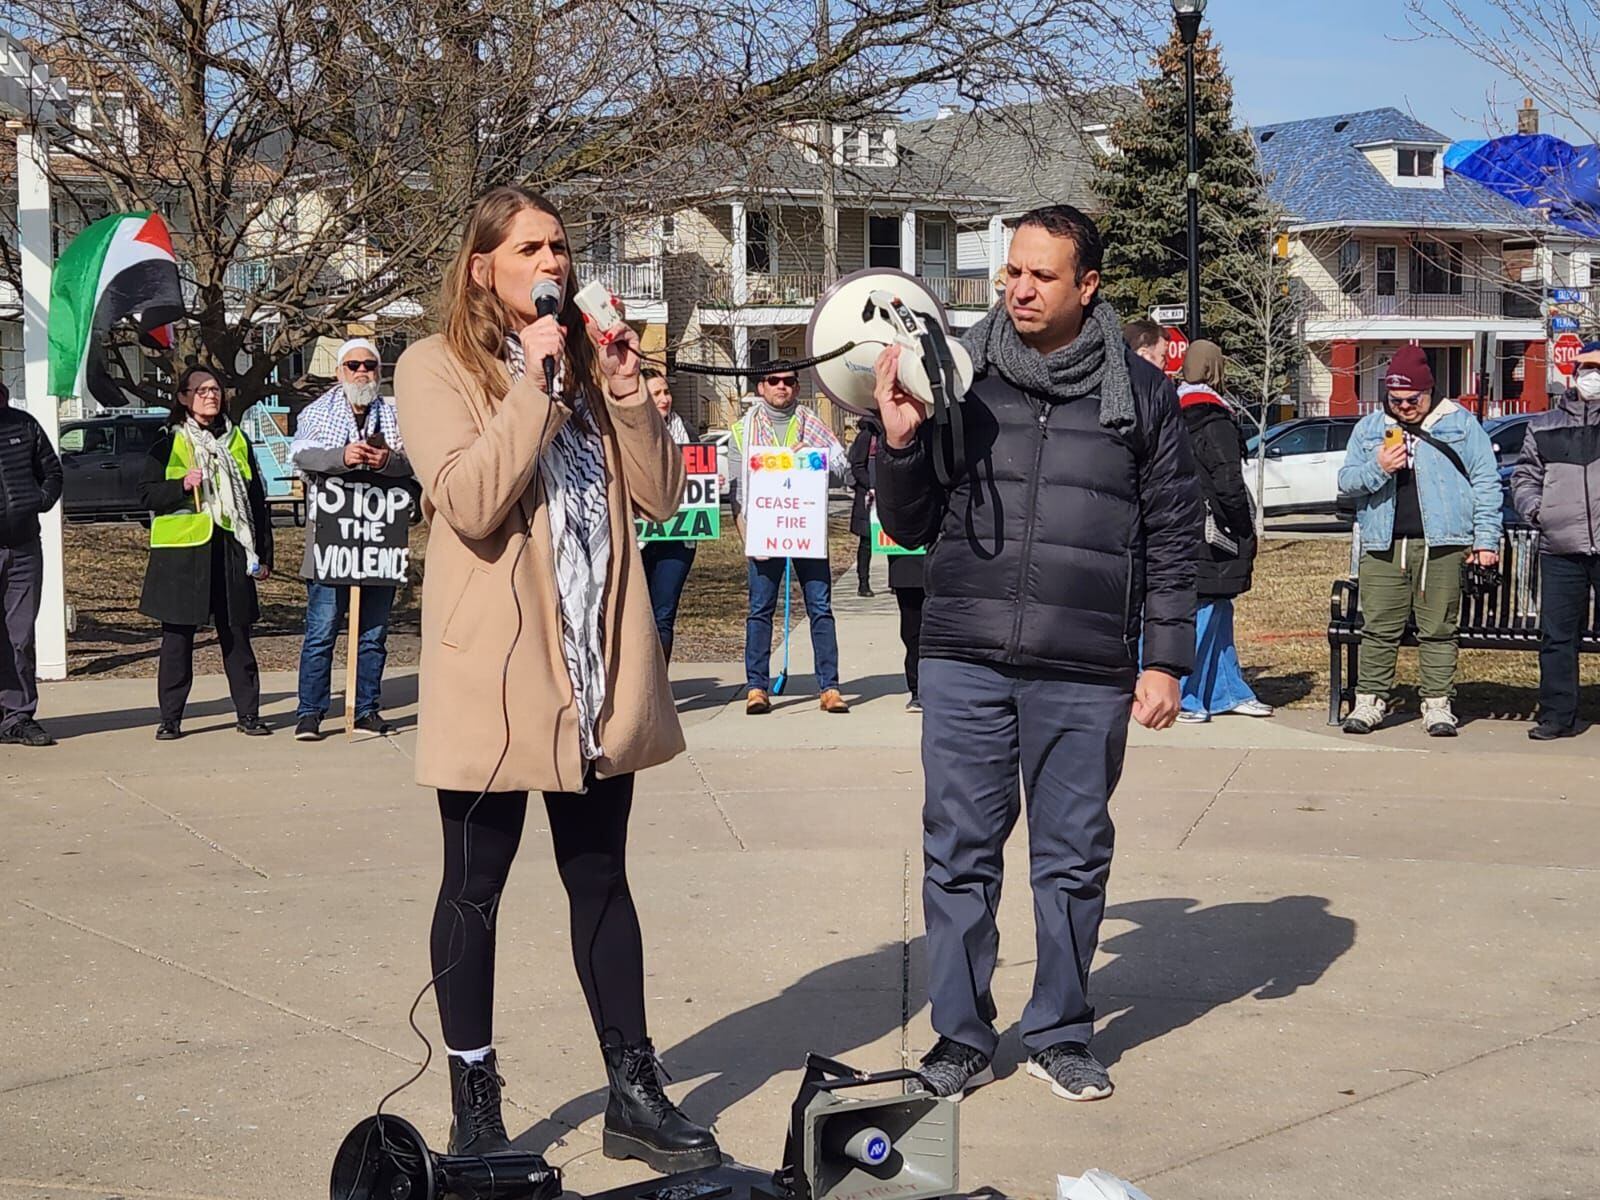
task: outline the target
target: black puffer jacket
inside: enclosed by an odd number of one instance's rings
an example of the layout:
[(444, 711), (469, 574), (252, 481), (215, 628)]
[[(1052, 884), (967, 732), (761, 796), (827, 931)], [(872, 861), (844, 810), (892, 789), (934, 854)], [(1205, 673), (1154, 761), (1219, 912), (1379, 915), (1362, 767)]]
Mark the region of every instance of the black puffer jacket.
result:
[(1252, 581), (1252, 566), (1258, 549), (1254, 531), (1254, 516), (1242, 469), (1243, 447), (1239, 431), (1221, 400), (1205, 401), (1196, 394), (1183, 397), (1182, 411), (1196, 465), (1203, 502), (1225, 534), (1239, 545), (1237, 555), (1201, 541), (1197, 563), (1197, 593), (1202, 599), (1233, 598), (1248, 592)]
[(38, 516), (55, 506), (62, 493), (63, 473), (59, 459), (39, 424), (30, 414), (7, 404), (0, 404), (0, 547), (21, 547), (37, 541), (40, 531)]
[(885, 443), (877, 459), (879, 515), (891, 537), (905, 546), (932, 545), (927, 562), (922, 654), (1090, 676), (1132, 686), (1139, 664), (1139, 637), (1144, 634), (1144, 664), (1181, 677), (1191, 669), (1194, 654), (1195, 574), (1202, 518), (1192, 459), (1173, 388), (1161, 372), (1126, 350), (1137, 415), (1137, 429), (1125, 436), (1101, 426), (1097, 396), (1057, 404), (1019, 391), (992, 370), (978, 377), (961, 407), (967, 430), (968, 474), (948, 493), (937, 484), (932, 465), (934, 428), (926, 423), (912, 446), (898, 452)]

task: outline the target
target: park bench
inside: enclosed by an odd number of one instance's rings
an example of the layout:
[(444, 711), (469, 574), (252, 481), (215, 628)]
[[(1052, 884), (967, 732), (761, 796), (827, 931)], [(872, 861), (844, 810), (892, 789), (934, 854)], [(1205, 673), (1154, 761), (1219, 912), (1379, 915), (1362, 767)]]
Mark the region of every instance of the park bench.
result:
[[(1527, 527), (1507, 527), (1501, 543), (1501, 586), (1492, 594), (1462, 599), (1459, 645), (1464, 649), (1536, 652), (1539, 648), (1539, 541), (1537, 531)], [(1339, 724), (1346, 709), (1354, 706), (1362, 623), (1357, 575), (1360, 551), (1359, 528), (1353, 530), (1350, 577), (1332, 582), (1328, 636), (1330, 655), (1329, 724)], [(1582, 653), (1600, 653), (1600, 609), (1592, 613), (1580, 646)], [(1407, 627), (1402, 645), (1417, 646), (1414, 627)]]

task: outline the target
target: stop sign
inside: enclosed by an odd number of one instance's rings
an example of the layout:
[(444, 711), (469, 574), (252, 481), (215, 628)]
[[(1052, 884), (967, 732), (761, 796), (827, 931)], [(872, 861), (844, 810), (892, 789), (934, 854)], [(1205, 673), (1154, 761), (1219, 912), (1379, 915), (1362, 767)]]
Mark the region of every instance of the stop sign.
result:
[(1561, 335), (1554, 342), (1552, 358), (1557, 369), (1562, 375), (1570, 377), (1574, 373), (1576, 361), (1583, 344), (1578, 336), (1569, 332)]
[(1175, 327), (1166, 327), (1164, 334), (1168, 341), (1168, 346), (1164, 369), (1168, 375), (1176, 375), (1182, 368), (1189, 345), (1189, 340), (1183, 331)]

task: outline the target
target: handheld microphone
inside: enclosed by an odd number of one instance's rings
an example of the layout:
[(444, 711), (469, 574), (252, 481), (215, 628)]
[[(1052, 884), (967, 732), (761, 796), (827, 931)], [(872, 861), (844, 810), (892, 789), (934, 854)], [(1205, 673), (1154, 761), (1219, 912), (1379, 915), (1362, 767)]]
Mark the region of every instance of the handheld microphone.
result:
[[(556, 315), (560, 310), (562, 302), (562, 288), (553, 280), (542, 280), (532, 288), (531, 297), (534, 303), (536, 315), (540, 318)], [(553, 399), (554, 381), (556, 366), (554, 356), (546, 356), (543, 361), (546, 389), (546, 394)]]

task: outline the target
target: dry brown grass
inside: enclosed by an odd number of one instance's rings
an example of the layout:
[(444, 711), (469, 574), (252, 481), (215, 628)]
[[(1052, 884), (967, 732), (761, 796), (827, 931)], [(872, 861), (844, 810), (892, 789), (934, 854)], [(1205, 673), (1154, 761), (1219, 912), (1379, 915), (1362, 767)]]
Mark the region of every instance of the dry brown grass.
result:
[[(1236, 640), (1246, 675), (1263, 699), (1275, 705), (1301, 707), (1326, 706), (1328, 698), (1328, 646), (1326, 637), (1331, 580), (1349, 574), (1350, 546), (1344, 539), (1290, 541), (1277, 539), (1266, 541), (1255, 567), (1253, 589), (1236, 604)], [(1471, 716), (1531, 717), (1537, 704), (1538, 665), (1536, 653), (1463, 651), (1458, 672), (1457, 710)], [(1403, 707), (1417, 708), (1414, 683), (1418, 673), (1414, 649), (1401, 650), (1398, 697)], [(1586, 655), (1581, 669), (1587, 707), (1600, 706), (1600, 661)]]
[[(68, 600), (77, 612), (77, 631), (69, 640), (70, 671), (75, 676), (154, 676), (160, 637), (160, 627), (137, 611), (148, 552), (148, 532), (136, 523), (68, 525), (65, 531)], [(722, 540), (701, 545), (681, 605), (674, 657), (685, 662), (742, 661), (747, 593), (746, 563), (730, 519), (725, 521)], [(304, 621), (305, 586), (298, 576), (303, 548), (303, 529), (281, 526), (275, 530), (276, 560), (281, 570), (259, 588), (263, 614), (252, 639), (262, 670), (296, 670)], [(421, 586), (406, 587), (397, 597), (390, 624), (389, 661), (392, 666), (415, 665), (419, 651)], [(853, 563), (856, 543), (841, 517), (835, 517), (830, 541), (835, 577)], [(196, 671), (207, 673), (221, 672), (221, 662), (213, 634), (205, 630), (197, 639)], [(417, 526), (412, 534), (413, 574), (420, 581), (427, 540), (426, 526)], [(796, 584), (793, 603), (796, 625), (804, 621), (804, 607)]]
[[(1256, 565), (1253, 590), (1237, 603), (1237, 640), (1244, 671), (1263, 699), (1277, 706), (1312, 707), (1327, 705), (1327, 631), (1329, 583), (1348, 572), (1349, 546), (1343, 539), (1267, 541)], [(66, 539), (68, 599), (77, 610), (78, 628), (69, 645), (73, 675), (153, 676), (160, 628), (136, 611), (148, 549), (147, 533), (135, 524), (68, 525)], [(720, 541), (701, 544), (680, 611), (674, 659), (689, 662), (741, 661), (747, 600), (746, 563), (730, 519)], [(254, 638), (262, 669), (293, 670), (297, 666), (304, 611), (304, 586), (297, 576), (303, 542), (301, 529), (277, 528), (277, 560), (285, 570), (261, 587), (263, 618)], [(1530, 717), (1535, 708), (1538, 673), (1536, 654), (1470, 651), (1462, 653), (1458, 708), (1467, 715)], [(412, 586), (398, 596), (390, 634), (390, 663), (414, 665), (418, 655), (420, 590)], [(852, 568), (856, 544), (840, 514), (833, 519), (830, 547), (835, 579)], [(1600, 662), (1591, 655), (1584, 660), (1585, 705), (1600, 708)], [(206, 633), (198, 640), (197, 671), (214, 672), (222, 669), (213, 634)], [(1416, 707), (1409, 683), (1416, 678), (1415, 651), (1405, 650), (1400, 658), (1401, 703)], [(426, 529), (419, 526), (413, 533), (413, 559), (419, 574), (426, 549)], [(793, 602), (796, 626), (805, 619), (797, 585)]]

